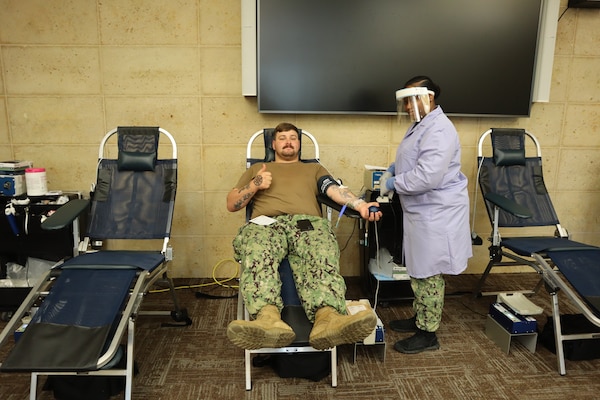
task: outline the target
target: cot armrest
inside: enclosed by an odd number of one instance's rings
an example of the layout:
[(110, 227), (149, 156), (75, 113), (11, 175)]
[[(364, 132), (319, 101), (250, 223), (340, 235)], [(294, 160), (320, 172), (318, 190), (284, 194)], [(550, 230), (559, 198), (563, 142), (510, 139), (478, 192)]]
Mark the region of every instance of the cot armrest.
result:
[(485, 199), (489, 201), (493, 204), (501, 209), (514, 215), (520, 218), (530, 218), (532, 215), (529, 209), (525, 207), (520, 205), (513, 201), (503, 196), (491, 192), (484, 195)]
[[(342, 206), (332, 200), (325, 194), (319, 193), (317, 196), (318, 203), (332, 208), (338, 211), (341, 211)], [(361, 218), (360, 213), (354, 210), (347, 207), (343, 214), (351, 218)]]
[(87, 209), (89, 202), (87, 199), (73, 199), (63, 205), (52, 214), (43, 222), (41, 224), (41, 228), (45, 230), (56, 230), (61, 229), (72, 223), (83, 211)]

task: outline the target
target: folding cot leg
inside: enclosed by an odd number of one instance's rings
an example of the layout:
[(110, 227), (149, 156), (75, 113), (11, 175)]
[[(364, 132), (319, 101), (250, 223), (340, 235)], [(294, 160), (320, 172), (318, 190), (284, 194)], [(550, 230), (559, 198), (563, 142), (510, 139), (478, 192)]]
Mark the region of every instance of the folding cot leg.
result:
[(331, 375), (332, 387), (337, 387), (337, 347), (333, 347), (331, 350)]
[(488, 264), (485, 270), (479, 280), (473, 292), (473, 296), (476, 298), (482, 296), (481, 290), (484, 284), (486, 279), (490, 272), (493, 266), (494, 262), (493, 258)]
[(34, 400), (38, 397), (37, 396), (38, 374), (36, 372), (32, 372), (31, 374), (30, 387), (30, 397), (29, 395), (30, 400)]
[(181, 308), (175, 292), (175, 288), (173, 283), (173, 279), (169, 277), (166, 277), (169, 287), (171, 296), (174, 306), (175, 310), (171, 314), (172, 318), (177, 322), (184, 322), (188, 325), (191, 325), (192, 322), (187, 313), (186, 309)]
[(174, 307), (174, 311), (140, 311), (138, 315), (153, 315), (155, 316), (170, 315), (172, 319), (176, 322), (182, 322), (185, 324), (177, 324), (173, 325), (165, 323), (164, 322), (163, 326), (187, 326), (192, 324), (192, 320), (188, 317), (187, 309), (180, 307), (175, 291), (175, 289), (172, 278), (168, 277), (166, 273), (160, 281), (162, 282), (166, 282), (168, 285)]
[(172, 278), (168, 277), (165, 278), (169, 286), (169, 289), (174, 306), (176, 311), (179, 311), (180, 309), (179, 303), (177, 297), (175, 293), (175, 290)]
[[(245, 387), (247, 391), (251, 390), (252, 386), (251, 381), (251, 370), (252, 366), (251, 359), (251, 351), (247, 350), (244, 350), (245, 358)], [(237, 318), (242, 319), (249, 320), (249, 314), (248, 310), (244, 307), (243, 300), (238, 292), (238, 299)]]
[(131, 400), (133, 378), (134, 360), (134, 332), (135, 324), (132, 317), (130, 317), (128, 323), (128, 335), (127, 344), (126, 375), (125, 396), (125, 400)]
[[(540, 280), (536, 285), (533, 290), (533, 293), (537, 293), (540, 289), (544, 283), (544, 280), (543, 275), (541, 279), (540, 277)], [(543, 274), (540, 272), (539, 272), (541, 276)]]
[(251, 390), (252, 386), (251, 381), (251, 353), (249, 350), (245, 350), (245, 377), (246, 389), (247, 391)]
[(555, 342), (556, 352), (559, 374), (564, 376), (566, 373), (566, 368), (565, 364), (563, 342), (562, 329), (561, 325), (559, 308), (557, 291), (551, 294), (552, 300), (552, 304), (554, 320), (554, 326)]
[(238, 292), (237, 311), (237, 319), (244, 319), (244, 307), (243, 300), (240, 294)]

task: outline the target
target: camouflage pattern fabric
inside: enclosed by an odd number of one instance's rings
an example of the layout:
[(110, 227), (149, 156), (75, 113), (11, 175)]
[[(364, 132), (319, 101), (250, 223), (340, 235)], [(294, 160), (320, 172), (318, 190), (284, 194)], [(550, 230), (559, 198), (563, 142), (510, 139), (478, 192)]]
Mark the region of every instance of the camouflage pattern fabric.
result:
[(439, 274), (426, 278), (419, 279), (411, 277), (411, 287), (415, 296), (413, 303), (413, 308), (416, 315), (416, 324), (419, 329), (430, 332), (436, 332), (441, 322), (442, 312), (444, 303), (445, 281), (442, 274)]
[[(323, 306), (331, 306), (342, 314), (346, 314), (345, 299), (346, 287), (344, 279), (339, 273), (339, 249), (336, 238), (328, 221), (320, 217), (308, 215), (282, 215), (275, 218), (277, 222), (267, 226), (249, 223), (241, 227), (233, 242), (234, 254), (237, 261), (241, 262), (240, 293), (250, 314), (254, 317), (265, 305), (274, 304), (281, 311), (283, 304), (280, 293), (281, 287), (278, 270), (281, 260), (287, 256), (293, 273), (299, 297), (309, 320), (313, 323), (316, 311)], [(314, 230), (300, 231), (297, 226), (297, 220), (308, 219), (312, 224)]]

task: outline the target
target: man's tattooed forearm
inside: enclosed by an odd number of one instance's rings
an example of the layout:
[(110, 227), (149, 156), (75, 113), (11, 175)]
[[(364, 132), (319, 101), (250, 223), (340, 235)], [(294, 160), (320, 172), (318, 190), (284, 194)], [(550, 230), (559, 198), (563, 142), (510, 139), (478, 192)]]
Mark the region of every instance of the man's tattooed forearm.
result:
[(348, 189), (340, 187), (339, 192), (343, 199), (347, 202), (356, 198)]
[(356, 207), (360, 204), (364, 202), (365, 201), (357, 197), (351, 192), (346, 188), (341, 188), (340, 186), (339, 193), (342, 198), (348, 206), (352, 209), (356, 209)]
[(237, 201), (234, 205), (235, 210), (239, 210), (244, 207), (245, 203), (246, 205), (247, 200), (251, 198), (253, 194), (251, 193), (246, 193), (241, 199)]
[(244, 186), (238, 190), (238, 194), (242, 193), (243, 191), (251, 189), (250, 188), (250, 184), (248, 184)]

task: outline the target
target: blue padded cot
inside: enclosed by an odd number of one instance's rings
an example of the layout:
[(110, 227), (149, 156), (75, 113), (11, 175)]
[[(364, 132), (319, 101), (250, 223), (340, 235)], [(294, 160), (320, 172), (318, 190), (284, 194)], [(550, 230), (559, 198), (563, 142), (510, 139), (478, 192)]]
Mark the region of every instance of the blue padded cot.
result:
[(533, 255), (541, 267), (544, 281), (551, 298), (558, 369), (561, 376), (566, 374), (565, 354), (563, 345), (565, 341), (576, 340), (594, 339), (598, 338), (597, 330), (589, 333), (565, 334), (562, 329), (559, 304), (560, 303), (559, 292), (563, 293), (569, 303), (575, 306), (593, 325), (600, 327), (600, 247), (584, 245), (579, 248), (556, 248), (548, 250), (543, 256), (537, 253)]
[[(107, 133), (101, 142), (97, 165), (97, 177), (90, 200), (79, 199), (68, 202), (42, 224), (42, 228), (49, 230), (60, 229), (88, 210), (87, 231), (80, 247), (80, 254), (57, 264), (35, 286), (0, 335), (0, 345), (7, 343), (21, 323), (22, 318), (39, 306), (28, 325), (0, 366), (1, 372), (31, 372), (30, 399), (36, 399), (38, 375), (97, 375), (125, 377), (125, 399), (131, 399), (134, 363), (134, 338), (135, 320), (140, 314), (167, 315), (177, 322), (176, 326), (186, 326), (192, 324), (186, 310), (179, 307), (172, 279), (167, 276), (167, 268), (171, 258), (169, 243), (177, 184), (177, 147), (173, 136), (160, 127), (119, 127)], [(175, 311), (139, 311), (144, 295), (159, 279), (169, 284)], [(158, 158), (158, 148), (160, 135), (167, 137), (172, 157)], [(129, 248), (124, 250), (106, 249), (104, 244), (114, 239), (119, 240), (119, 246)], [(118, 367), (121, 357), (125, 357), (125, 368)], [(126, 336), (126, 352), (122, 351), (122, 341)], [(117, 137), (116, 145), (108, 142), (111, 137)], [(140, 246), (139, 241), (150, 244)], [(153, 247), (155, 250), (138, 250)], [(106, 154), (116, 154), (112, 158)]]

